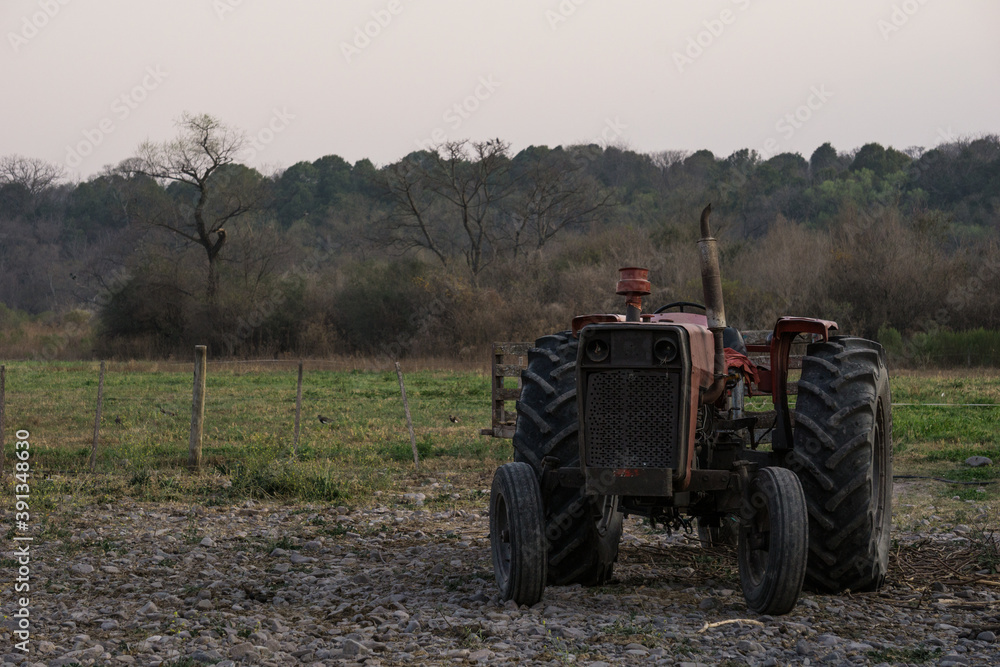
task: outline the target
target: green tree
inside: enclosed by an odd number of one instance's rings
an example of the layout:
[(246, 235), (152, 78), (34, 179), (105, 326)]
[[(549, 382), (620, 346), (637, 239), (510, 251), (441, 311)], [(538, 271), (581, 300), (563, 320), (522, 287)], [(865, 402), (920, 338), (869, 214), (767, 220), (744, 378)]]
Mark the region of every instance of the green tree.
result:
[(875, 143), (869, 143), (862, 146), (856, 154), (849, 168), (853, 172), (861, 171), (863, 169), (867, 169), (877, 176), (885, 174), (886, 162), (885, 148), (881, 144)]
[(836, 151), (832, 146), (830, 142), (826, 142), (817, 148), (812, 154), (809, 162), (810, 174), (813, 182), (819, 182), (834, 177), (839, 169), (839, 164), (838, 155)]
[[(131, 199), (124, 194), (129, 189), (123, 181), (125, 177), (109, 171), (77, 185), (67, 198), (65, 226), (91, 240), (96, 239), (100, 233), (123, 229), (133, 218), (136, 212)], [(148, 186), (156, 186), (153, 182), (140, 176)], [(139, 187), (139, 183), (131, 185)]]
[(299, 162), (285, 170), (276, 180), (275, 184), (274, 201), (275, 214), (283, 226), (287, 227), (293, 223), (315, 213), (316, 207), (316, 194), (318, 182), (318, 174), (315, 166), (307, 162)]
[(859, 171), (863, 169), (869, 169), (877, 178), (883, 178), (904, 168), (910, 163), (910, 158), (905, 154), (891, 147), (887, 149), (877, 143), (869, 143), (860, 148), (850, 166), (850, 171)]
[(320, 205), (327, 207), (333, 207), (338, 205), (344, 195), (352, 191), (351, 174), (351, 165), (340, 157), (335, 155), (329, 155), (316, 160), (313, 164), (317, 180), (316, 198)]

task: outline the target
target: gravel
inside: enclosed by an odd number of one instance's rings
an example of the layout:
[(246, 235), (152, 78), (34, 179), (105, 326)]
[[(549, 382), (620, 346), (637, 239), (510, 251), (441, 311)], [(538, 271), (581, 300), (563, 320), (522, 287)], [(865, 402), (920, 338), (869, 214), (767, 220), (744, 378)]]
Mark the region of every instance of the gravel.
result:
[[(602, 588), (550, 587), (540, 604), (526, 608), (498, 601), (493, 580), (483, 493), (469, 490), (452, 509), (435, 508), (423, 494), (375, 499), (380, 505), (364, 508), (246, 503), (235, 508), (130, 502), (80, 509), (59, 536), (39, 535), (32, 544), (31, 651), (26, 657), (7, 641), (1, 665), (275, 665), (545, 664), (616, 665), (954, 664), (1000, 664), (1000, 587), (975, 582), (956, 587), (938, 582), (905, 582), (894, 572), (881, 592), (830, 597), (805, 593), (792, 613), (782, 617), (760, 616), (746, 610), (731, 554), (702, 549), (685, 536), (654, 533), (634, 519), (628, 520), (615, 582)], [(1, 604), (9, 639), (15, 606), (10, 594)], [(963, 539), (950, 525), (932, 531), (938, 540)], [(925, 539), (927, 534), (899, 534), (901, 541)]]

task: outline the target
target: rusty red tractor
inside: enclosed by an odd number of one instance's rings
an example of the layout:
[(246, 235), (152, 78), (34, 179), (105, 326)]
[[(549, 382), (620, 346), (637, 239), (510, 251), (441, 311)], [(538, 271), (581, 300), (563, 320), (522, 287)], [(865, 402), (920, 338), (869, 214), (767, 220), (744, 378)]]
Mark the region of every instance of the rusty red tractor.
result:
[[(598, 585), (610, 580), (626, 515), (636, 515), (671, 529), (696, 529), (703, 542), (736, 545), (740, 583), (749, 608), (761, 614), (785, 614), (794, 607), (804, 585), (818, 592), (873, 590), (882, 584), (887, 568), (891, 515), (891, 404), (885, 353), (879, 343), (835, 334), (834, 321), (782, 316), (764, 341), (748, 346), (740, 332), (726, 324), (717, 247), (709, 227), (710, 205), (702, 212), (699, 251), (705, 304), (670, 303), (651, 313), (641, 313), (642, 297), (651, 293), (646, 269), (622, 268), (617, 293), (626, 297), (626, 313), (574, 317), (571, 330), (543, 337), (528, 347), (514, 424), (504, 422), (502, 401), (517, 394), (494, 377), (494, 427), (483, 432), (513, 437), (514, 461), (498, 468), (492, 486), (489, 517), (492, 558), (501, 598), (530, 606), (542, 598), (546, 585)], [(795, 340), (806, 342), (793, 412), (789, 402), (789, 352)], [(753, 412), (744, 404), (751, 390), (771, 395), (773, 410)], [(507, 365), (494, 375), (513, 375)], [(509, 350), (497, 344), (496, 359)]]

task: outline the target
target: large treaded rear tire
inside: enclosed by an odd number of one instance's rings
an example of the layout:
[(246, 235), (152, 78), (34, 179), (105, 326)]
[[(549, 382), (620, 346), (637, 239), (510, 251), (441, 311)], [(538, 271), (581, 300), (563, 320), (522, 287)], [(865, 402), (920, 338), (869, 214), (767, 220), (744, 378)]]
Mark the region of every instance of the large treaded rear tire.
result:
[[(515, 461), (528, 463), (540, 477), (544, 458), (557, 457), (560, 466), (579, 466), (579, 455), (576, 365), (578, 342), (568, 331), (539, 338), (529, 352), (527, 368), (522, 372), (522, 391), (517, 406), (517, 424), (513, 441)], [(617, 557), (623, 518), (614, 496), (584, 496), (582, 489), (557, 486), (550, 491), (542, 490), (545, 509), (545, 534), (548, 550), (548, 585), (565, 585), (577, 583), (585, 585), (599, 585), (609, 580)]]
[(878, 343), (858, 338), (836, 337), (825, 343), (810, 344), (804, 358), (795, 415), (794, 450), (787, 463), (799, 474), (809, 510), (809, 559), (805, 585), (815, 591), (834, 593), (877, 589), (884, 581), (887, 569), (891, 518), (892, 469), (891, 398), (884, 350)]

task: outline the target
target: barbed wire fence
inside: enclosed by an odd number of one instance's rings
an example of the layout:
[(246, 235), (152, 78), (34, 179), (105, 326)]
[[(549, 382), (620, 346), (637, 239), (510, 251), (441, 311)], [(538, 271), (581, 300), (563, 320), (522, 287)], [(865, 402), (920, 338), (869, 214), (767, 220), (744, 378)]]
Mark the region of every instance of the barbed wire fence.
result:
[[(287, 373), (289, 401), (294, 399), (295, 410), (284, 430), (295, 435), (288, 443), (294, 459), (299, 455), (299, 435), (304, 389), (315, 392), (330, 388), (323, 382), (310, 382), (310, 375), (331, 372), (350, 372), (391, 375), (392, 382), (397, 383), (398, 414), (385, 415), (390, 422), (398, 421), (403, 433), (409, 430), (415, 468), (420, 466), (410, 415), (411, 403), (406, 397), (401, 366), (388, 355), (375, 360), (355, 358), (299, 360), (277, 359), (207, 360), (199, 377), (197, 351), (195, 360), (68, 362), (69, 366), (84, 366), (94, 374), (72, 384), (62, 381), (45, 393), (48, 400), (33, 414), (18, 414), (40, 427), (45, 427), (47, 418), (54, 419), (54, 404), (70, 404), (72, 431), (48, 437), (54, 441), (77, 444), (87, 441), (87, 459), (72, 469), (38, 468), (37, 474), (100, 473), (102, 442), (111, 428), (124, 426), (136, 420), (172, 419), (179, 434), (180, 422), (191, 417), (191, 437), (177, 442), (177, 457), (184, 456), (193, 472), (201, 469), (201, 429), (196, 422), (205, 420), (240, 419), (242, 415), (214, 404), (211, 387), (206, 391), (203, 384), (206, 378), (223, 371), (232, 376)], [(18, 368), (0, 364), (0, 473), (6, 473), (4, 454), (4, 433), (9, 422), (8, 402), (19, 392), (9, 392), (9, 379), (51, 372), (55, 377), (67, 377), (65, 363), (59, 367)], [(194, 384), (172, 380), (162, 389), (135, 393), (121, 379), (129, 376), (162, 374), (179, 375), (193, 370), (195, 374)], [(489, 362), (467, 363), (422, 358), (406, 364), (408, 372), (445, 368), (484, 375)], [(198, 418), (207, 401), (208, 416)], [(20, 413), (26, 413), (24, 404), (18, 406)]]
[[(105, 386), (104, 377), (162, 373), (177, 374), (194, 369), (192, 361), (169, 360), (165, 361), (122, 361), (82, 362), (95, 369), (94, 377), (74, 386), (63, 385), (55, 391), (72, 392), (72, 420), (80, 434), (63, 434), (63, 441), (84, 442), (91, 423), (93, 428), (93, 440), (88, 460), (74, 470), (40, 470), (41, 474), (58, 472), (66, 473), (95, 472), (101, 438), (112, 423), (121, 426), (123, 414), (129, 420), (169, 418), (184, 420), (188, 406), (192, 406), (190, 416), (194, 422), (198, 407), (188, 402), (196, 399), (196, 386), (171, 381), (172, 389), (130, 395), (126, 386), (112, 382)], [(387, 374), (397, 381), (396, 363), (389, 354), (378, 359), (321, 359), (304, 361), (283, 359), (206, 360), (207, 374), (222, 371), (237, 376), (259, 373), (288, 373), (288, 399), (295, 398), (294, 420), (289, 414), (288, 433), (295, 432), (294, 442), (289, 443), (295, 459), (299, 456), (298, 428), (302, 409), (302, 388), (323, 388), (325, 384), (315, 383), (310, 387), (309, 376), (318, 372), (350, 372)], [(893, 409), (953, 409), (1000, 410), (1000, 403), (931, 401), (925, 402), (900, 401), (892, 404)], [(3, 452), (4, 433), (9, 421), (7, 406), (10, 395), (7, 385), (10, 375), (6, 366), (0, 366), (0, 470), (5, 463)], [(489, 376), (488, 361), (456, 364), (453, 360), (443, 360), (446, 368)], [(209, 413), (212, 419), (224, 418), (239, 419), (239, 415), (210, 404)], [(398, 415), (401, 434), (407, 426), (405, 416), (409, 409), (400, 390)], [(408, 365), (410, 371), (442, 368), (435, 360), (422, 360)], [(410, 436), (415, 466), (419, 466), (415, 440)], [(178, 442), (177, 455), (185, 454), (183, 444)], [(28, 373), (63, 372), (31, 369)], [(484, 416), (489, 410), (488, 401), (483, 401)], [(44, 426), (44, 416), (37, 416), (35, 420)], [(193, 470), (201, 469), (200, 457)], [(189, 455), (193, 450), (194, 440), (189, 443)], [(757, 396), (755, 400), (767, 400), (766, 396)]]

